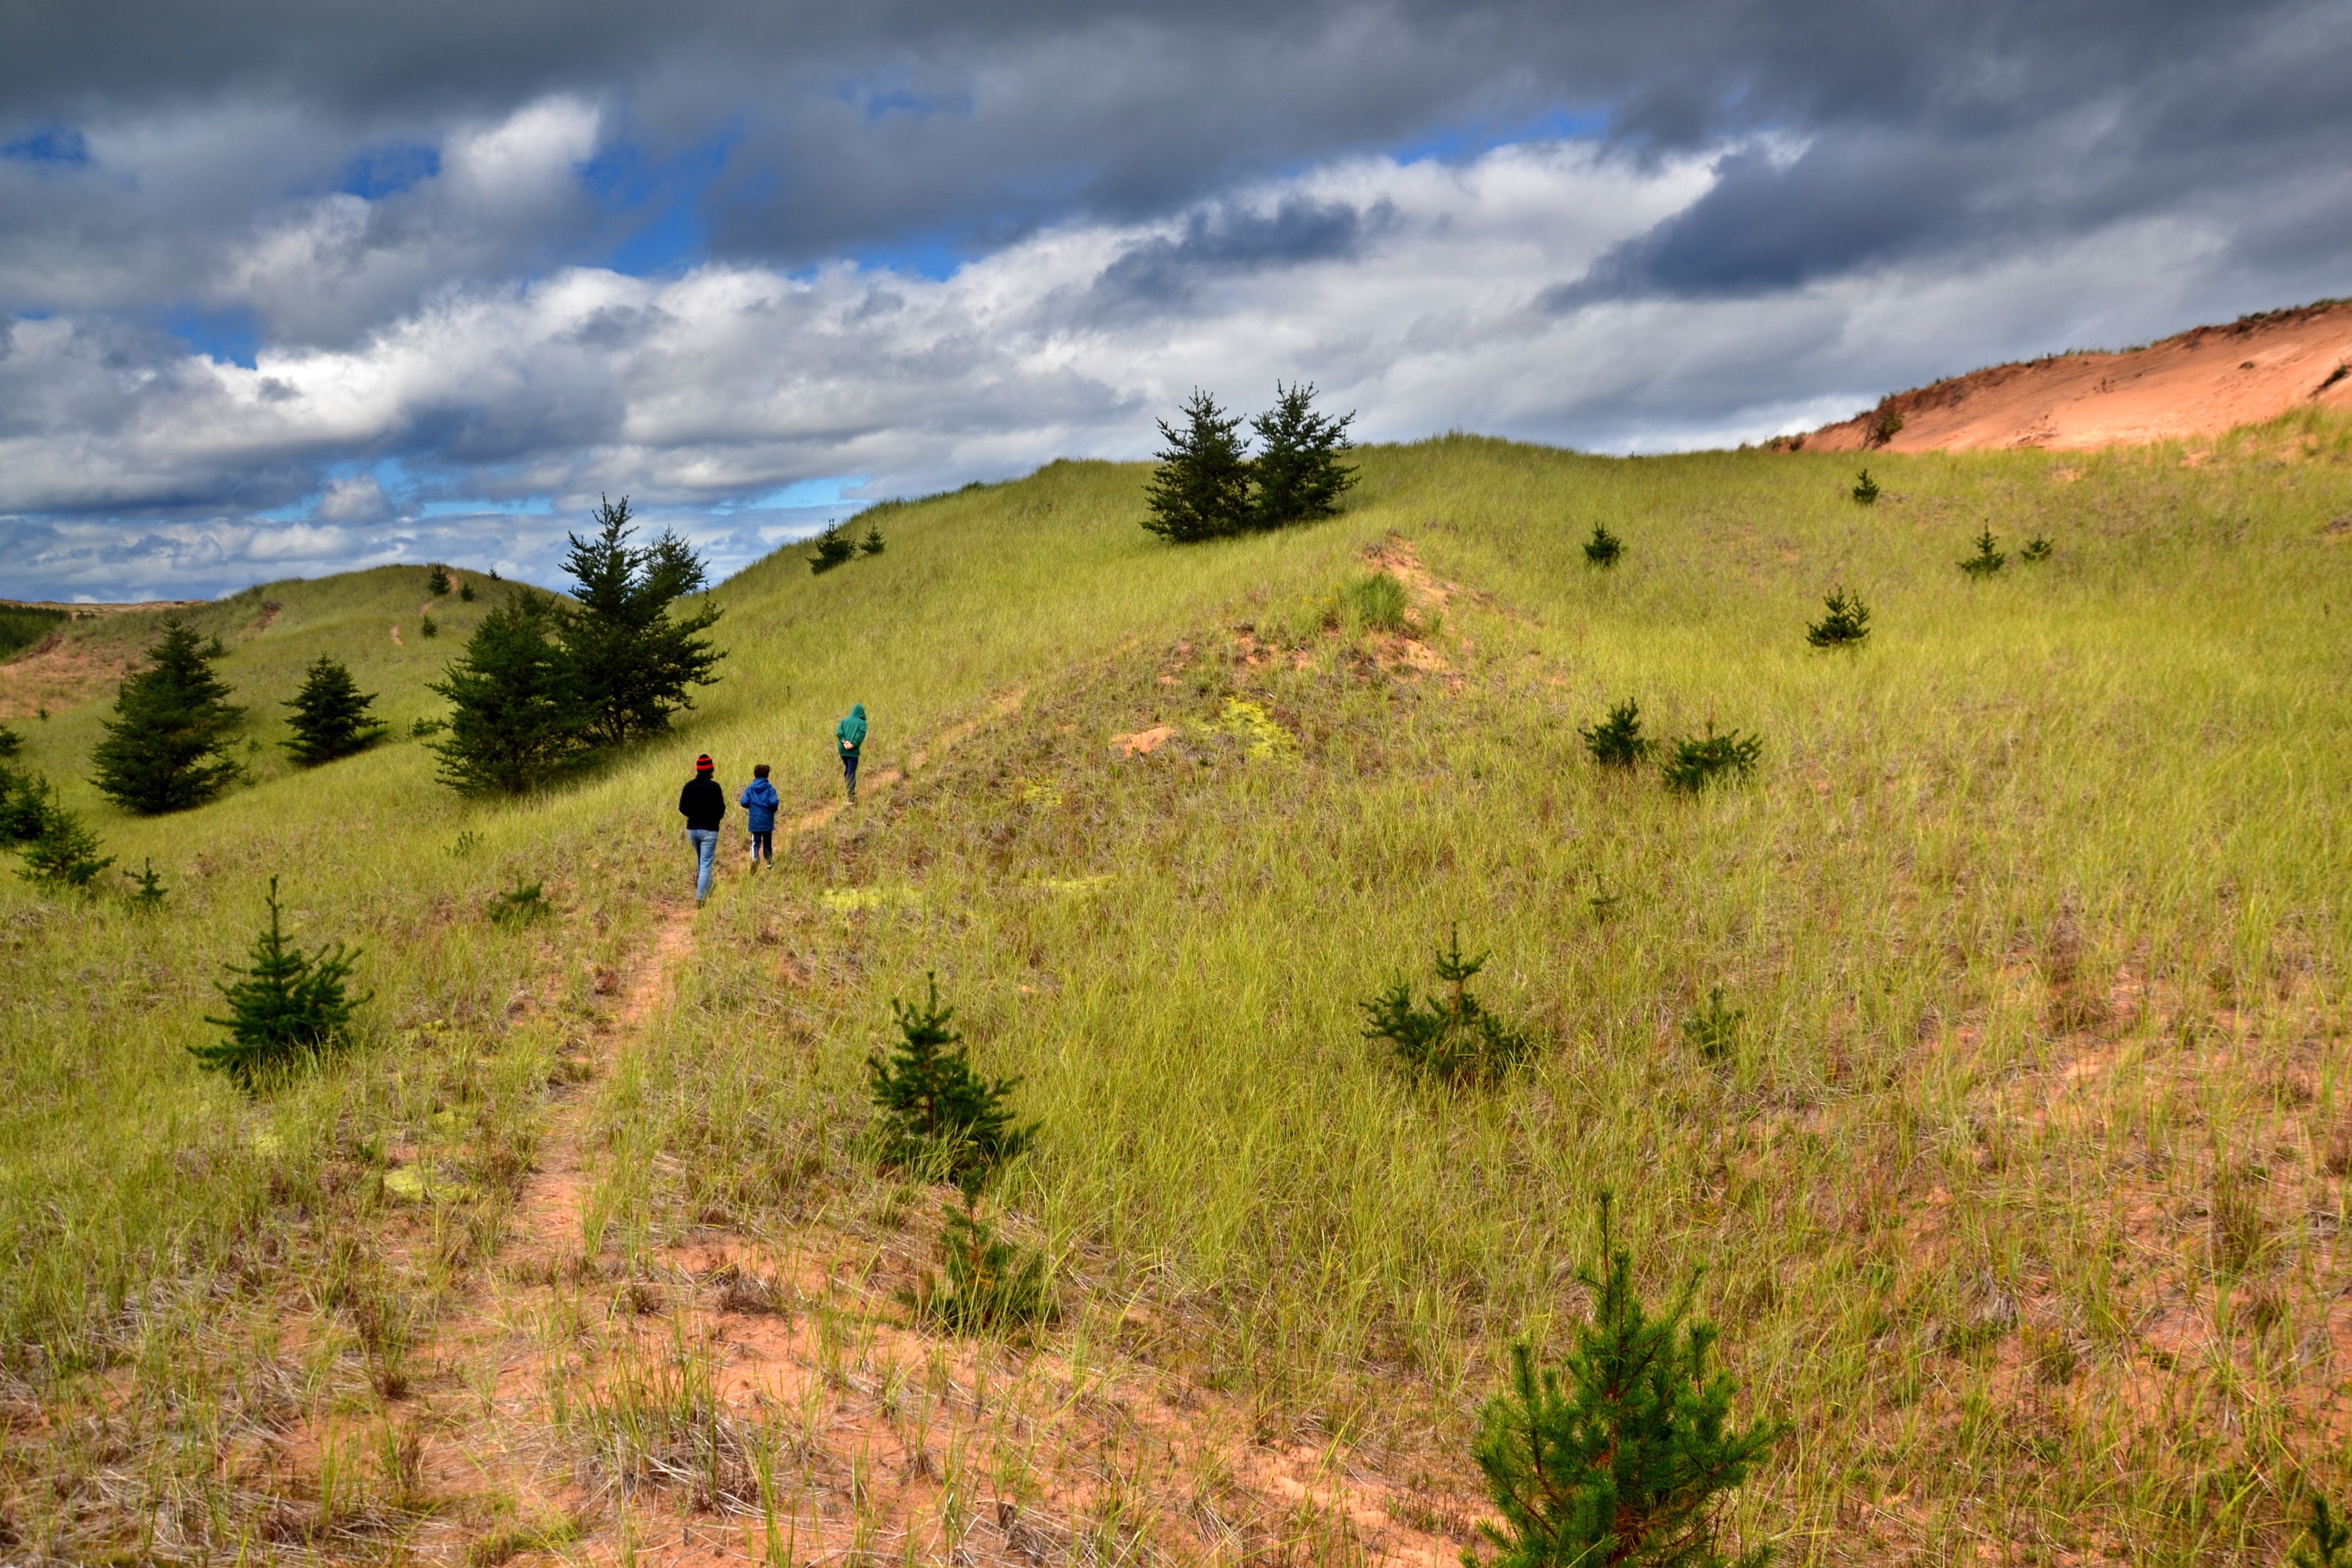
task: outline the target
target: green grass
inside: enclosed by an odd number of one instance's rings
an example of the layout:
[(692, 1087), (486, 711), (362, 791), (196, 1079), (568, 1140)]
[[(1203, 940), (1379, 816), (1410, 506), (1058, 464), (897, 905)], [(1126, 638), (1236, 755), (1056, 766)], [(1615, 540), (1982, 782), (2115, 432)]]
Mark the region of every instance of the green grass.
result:
[(67, 613), (63, 611), (0, 604), (0, 660), (4, 660), (43, 641), (68, 620)]
[[(338, 1277), (445, 1301), (488, 1251), (551, 1061), (589, 1026), (588, 964), (613, 963), (690, 883), (671, 809), (694, 752), (709, 749), (731, 791), (767, 761), (790, 809), (837, 795), (830, 725), (855, 700), (873, 716), (868, 779), (1016, 688), (1020, 710), (779, 853), (775, 876), (723, 882), (679, 998), (599, 1089), (605, 1164), (591, 1204), (625, 1255), (699, 1225), (878, 1224), (860, 1064), (927, 972), (1045, 1134), (1000, 1196), (1064, 1261), (1064, 1294), (1150, 1304), (1142, 1353), (1358, 1442), (1459, 1455), (1511, 1337), (1559, 1344), (1601, 1185), (1656, 1292), (1696, 1268), (1750, 1412), (1790, 1416), (1800, 1431), (1739, 1500), (1742, 1528), (1782, 1539), (1789, 1561), (1956, 1560), (1990, 1536), (2026, 1560), (2099, 1548), (2144, 1563), (2270, 1560), (2304, 1487), (2352, 1490), (2332, 1408), (2328, 1316), (2342, 1279), (2344, 1061), (2347, 550), (2319, 530), (2352, 506), (2352, 427), (2314, 414), (2188, 451), (1880, 456), (1880, 503), (1855, 508), (1843, 455), (1748, 453), (1608, 460), (1463, 437), (1367, 451), (1349, 512), (1318, 527), (1173, 552), (1139, 530), (1141, 468), (1075, 462), (894, 511), (887, 554), (817, 578), (790, 549), (723, 585), (725, 678), (676, 734), (562, 793), (501, 806), (458, 802), (408, 739), (305, 774), (256, 753), (256, 784), (189, 816), (133, 822), (75, 781), (99, 708), (26, 726), (27, 749), (129, 864), (152, 855), (173, 900), (143, 922), (121, 903), (1, 889), (0, 1326), (9, 1373), (59, 1401), (99, 1368), (129, 1371), (142, 1454), (191, 1453), (192, 1393), (246, 1375), (290, 1291), (335, 1321)], [(298, 1089), (254, 1104), (188, 1062), (220, 962), (241, 953), (276, 873), (303, 940), (364, 945), (373, 1021), (353, 1052)], [(337, 651), (404, 733), (483, 602), (436, 601), (443, 637), (394, 649), (383, 627), (422, 592), (369, 574), (259, 591), (285, 608), (224, 660), (267, 743), (307, 660)], [(1358, 1005), (1460, 923), (1487, 1005), (1539, 1033), (1533, 1064), (1492, 1091), (1417, 1089), (1365, 1038)], [(1589, 761), (1576, 730), (1630, 695), (1661, 739), (1736, 729), (1765, 741), (1755, 780), (1691, 796)], [(1368, 549), (1397, 542), (1454, 594), (1412, 612), (1444, 668), (1403, 665), (1360, 596)], [(1874, 637), (1857, 657), (1809, 650), (1805, 620), (1839, 586), (1869, 600)], [(1972, 582), (1953, 565), (1980, 530), (2056, 542), (2053, 560)], [(392, 1150), (444, 1151), (458, 1196), (406, 1207), (383, 1183)], [(1727, 1049), (1702, 1054), (1681, 1026), (1716, 993), (1743, 1018)], [(425, 1252), (334, 1248), (392, 1213), (436, 1238)], [(556, 920), (493, 922), (499, 892), (543, 878)], [(1598, 521), (1627, 544), (1614, 571), (1587, 571), (1580, 547)], [(1164, 723), (1178, 736), (1148, 757), (1121, 758), (1110, 737)]]

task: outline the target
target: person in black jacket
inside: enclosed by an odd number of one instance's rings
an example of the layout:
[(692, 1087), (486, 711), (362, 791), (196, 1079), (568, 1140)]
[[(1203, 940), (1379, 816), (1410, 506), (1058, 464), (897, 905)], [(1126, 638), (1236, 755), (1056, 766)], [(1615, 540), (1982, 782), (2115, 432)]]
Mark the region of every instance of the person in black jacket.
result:
[(724, 792), (714, 778), (714, 763), (707, 753), (697, 758), (695, 777), (682, 787), (677, 809), (686, 817), (688, 837), (698, 857), (697, 904), (698, 908), (709, 895), (720, 826), (727, 809)]

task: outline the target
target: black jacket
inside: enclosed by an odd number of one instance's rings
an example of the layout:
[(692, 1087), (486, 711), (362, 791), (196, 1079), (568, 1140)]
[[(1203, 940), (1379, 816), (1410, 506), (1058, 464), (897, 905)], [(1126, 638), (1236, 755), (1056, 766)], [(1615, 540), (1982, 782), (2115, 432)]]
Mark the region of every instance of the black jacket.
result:
[(690, 829), (717, 830), (722, 822), (727, 807), (724, 792), (712, 776), (699, 774), (682, 787), (677, 809), (687, 819), (687, 826)]

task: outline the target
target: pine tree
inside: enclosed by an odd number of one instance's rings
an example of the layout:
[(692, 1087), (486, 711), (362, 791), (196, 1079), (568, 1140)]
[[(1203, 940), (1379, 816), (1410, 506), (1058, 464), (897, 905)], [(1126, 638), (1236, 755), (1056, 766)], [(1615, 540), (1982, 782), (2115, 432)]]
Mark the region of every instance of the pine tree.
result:
[(1358, 1004), (1368, 1017), (1367, 1038), (1386, 1041), (1409, 1072), (1457, 1086), (1496, 1083), (1533, 1049), (1533, 1038), (1486, 1011), (1466, 988), (1488, 960), (1486, 953), (1465, 959), (1459, 949), (1457, 927), (1447, 948), (1435, 954), (1434, 970), (1440, 984), (1452, 987), (1450, 995), (1432, 996), (1424, 1005), (1416, 1005), (1410, 980), (1400, 976), (1384, 993)]
[(2036, 534), (2020, 552), (2020, 560), (2029, 563), (2037, 563), (2048, 560), (2053, 552), (2053, 543), (2044, 536)]
[(1351, 447), (1345, 432), (1355, 417), (1354, 412), (1334, 418), (1313, 411), (1316, 388), (1311, 383), (1284, 387), (1278, 380), (1276, 405), (1251, 421), (1260, 447), (1256, 458), (1248, 464), (1248, 476), (1255, 493), (1248, 511), (1251, 526), (1263, 530), (1338, 514), (1339, 498), (1357, 482), (1357, 470), (1339, 462), (1339, 455)]
[(814, 539), (816, 552), (807, 558), (813, 574), (822, 574), (854, 559), (857, 553), (857, 546), (843, 531), (839, 522), (833, 522)]
[(1251, 466), (1244, 441), (1236, 434), (1242, 422), (1239, 416), (1226, 416), (1209, 394), (1196, 389), (1183, 408), (1186, 423), (1181, 431), (1164, 420), (1155, 421), (1166, 446), (1157, 455), (1158, 465), (1145, 496), (1150, 513), (1141, 526), (1172, 543), (1191, 542), (1240, 532), (1251, 519)]
[(1855, 502), (1865, 505), (1874, 504), (1881, 493), (1881, 487), (1873, 479), (1866, 468), (1859, 472), (1856, 482), (1851, 492), (1852, 498)]
[(948, 1027), (954, 1009), (940, 1005), (935, 979), (928, 975), (929, 1001), (919, 1007), (892, 999), (893, 1015), (901, 1037), (887, 1062), (877, 1052), (866, 1058), (870, 1092), (882, 1114), (886, 1159), (937, 1172), (974, 1194), (996, 1171), (1028, 1149), (1038, 1129), (1018, 1126), (1009, 1102), (1018, 1079), (984, 1079), (972, 1069), (960, 1033)]
[(928, 1313), (951, 1330), (963, 1332), (1006, 1329), (1050, 1319), (1054, 1314), (1045, 1256), (1002, 1237), (969, 1203), (961, 1212), (948, 1205), (941, 1243), (946, 1287), (921, 1302)]
[(520, 590), (482, 617), (460, 658), (448, 667), (444, 680), (429, 687), (453, 706), (445, 738), (434, 742), (443, 782), (465, 793), (521, 793), (578, 763), (588, 739), (586, 723), (551, 630), (554, 617), (545, 599)]
[(862, 554), (868, 557), (877, 556), (885, 552), (886, 547), (885, 540), (877, 524), (871, 524), (860, 548)]
[(426, 584), (428, 593), (435, 597), (446, 595), (451, 590), (451, 583), (446, 568), (442, 564), (436, 563), (431, 566)]
[(1809, 625), (1807, 634), (1808, 644), (1818, 648), (1858, 647), (1869, 637), (1870, 612), (1860, 597), (1841, 588), (1825, 598), (1825, 616), (1819, 622)]
[(284, 939), (277, 879), (272, 877), (267, 900), (270, 925), (252, 943), (248, 968), (223, 965), (230, 973), (244, 976), (233, 985), (215, 984), (228, 1002), (229, 1017), (204, 1020), (230, 1031), (227, 1040), (187, 1047), (203, 1067), (227, 1072), (240, 1087), (251, 1088), (256, 1076), (329, 1047), (348, 1027), (354, 1011), (373, 996), (350, 997), (345, 985), (360, 954), (339, 942), (309, 955)]
[(0, 760), (16, 756), (21, 749), (22, 738), (8, 725), (0, 722)]
[(86, 889), (100, 873), (114, 863), (114, 857), (99, 858), (100, 840), (77, 814), (49, 800), (45, 801), (38, 831), (17, 848), (24, 864), (17, 874), (26, 881)]
[(1613, 707), (1599, 724), (1590, 727), (1579, 726), (1579, 732), (1596, 763), (1605, 766), (1633, 768), (1648, 758), (1655, 748), (1655, 742), (1643, 735), (1637, 701), (1630, 698)]
[(1623, 553), (1622, 541), (1597, 521), (1591, 535), (1582, 548), (1588, 564), (1602, 568), (1612, 567)]
[(54, 789), (43, 775), (9, 773), (0, 769), (0, 784), (5, 786), (0, 789), (0, 846), (14, 846), (38, 838), (45, 829), (54, 804)]
[[(1717, 1508), (1790, 1429), (1783, 1422), (1759, 1421), (1741, 1431), (1728, 1424), (1734, 1386), (1727, 1372), (1707, 1370), (1715, 1328), (1688, 1319), (1696, 1277), (1667, 1310), (1652, 1318), (1636, 1292), (1631, 1252), (1613, 1242), (1611, 1197), (1602, 1194), (1600, 1221), (1601, 1275), (1580, 1268), (1579, 1279), (1595, 1296), (1592, 1321), (1580, 1327), (1564, 1368), (1538, 1367), (1526, 1341), (1514, 1345), (1510, 1386), (1489, 1401), (1474, 1452), (1503, 1523), (1483, 1527), (1499, 1552), (1490, 1568), (1720, 1567), (1729, 1561), (1717, 1550)], [(1770, 1549), (1760, 1546), (1735, 1560), (1738, 1568), (1762, 1568)]]
[(1762, 743), (1759, 737), (1742, 737), (1737, 730), (1718, 736), (1710, 722), (1705, 738), (1679, 738), (1662, 771), (1668, 787), (1680, 792), (1696, 794), (1716, 782), (1748, 779), (1753, 774), (1760, 758)]
[(1976, 540), (1976, 553), (1957, 563), (1964, 574), (1981, 576), (2000, 573), (2007, 560), (2006, 553), (1997, 550), (1995, 538), (1988, 526)]
[(2294, 1548), (2290, 1558), (2295, 1568), (2352, 1568), (2352, 1531), (2336, 1520), (2325, 1495), (2312, 1498), (2312, 1516), (2306, 1530), (2306, 1539)]
[(375, 694), (362, 694), (345, 664), (323, 653), (308, 669), (304, 684), (296, 696), (281, 704), (294, 710), (288, 722), (294, 737), (281, 743), (299, 766), (315, 766), (363, 750), (386, 735), (390, 727), (369, 711)]
[(667, 728), (672, 713), (693, 706), (689, 688), (715, 684), (714, 668), (722, 657), (701, 634), (717, 623), (722, 612), (707, 601), (690, 615), (672, 616), (677, 601), (707, 586), (707, 569), (686, 541), (667, 530), (645, 547), (631, 547), (628, 497), (617, 503), (601, 502), (596, 516), (598, 533), (585, 541), (572, 534), (563, 569), (575, 580), (574, 606), (562, 616), (560, 634), (569, 677), (595, 741), (616, 747)]
[(136, 907), (142, 910), (151, 911), (161, 910), (168, 896), (168, 891), (152, 868), (152, 858), (147, 858), (141, 871), (133, 872), (127, 869), (121, 874), (134, 882), (134, 890), (129, 895)]
[(147, 668), (122, 681), (115, 704), (116, 718), (104, 723), (106, 735), (93, 750), (97, 787), (116, 803), (139, 815), (155, 815), (186, 809), (210, 801), (243, 773), (227, 752), (227, 738), (243, 719), (244, 710), (226, 701), (232, 690), (212, 671), (211, 663), (225, 651), (216, 638), (207, 646), (177, 616), (164, 620), (163, 638), (146, 650)]

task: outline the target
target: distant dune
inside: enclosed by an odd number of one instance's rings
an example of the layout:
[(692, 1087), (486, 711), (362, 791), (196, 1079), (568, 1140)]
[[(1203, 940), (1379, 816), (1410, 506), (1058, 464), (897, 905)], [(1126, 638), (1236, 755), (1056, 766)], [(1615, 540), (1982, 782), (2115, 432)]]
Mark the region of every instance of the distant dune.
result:
[[(2081, 448), (2220, 433), (2314, 404), (2352, 410), (2352, 300), (2338, 300), (2242, 318), (2231, 325), (2199, 327), (2147, 346), (2121, 353), (2084, 352), (1987, 368), (1889, 396), (1874, 408), (1802, 437), (1804, 449), (1847, 450), (1883, 447), (1896, 451), (2029, 447)], [(1891, 415), (1902, 421), (1889, 438), (1877, 437)]]

